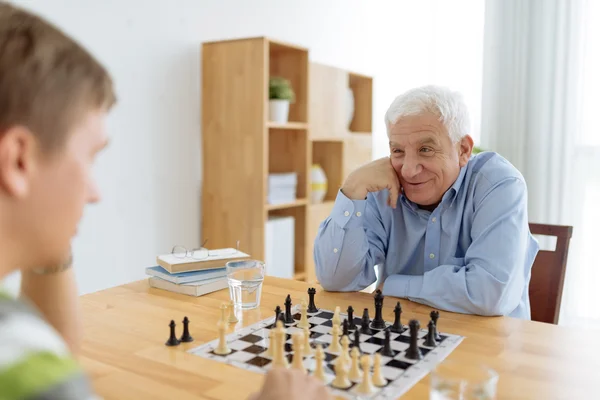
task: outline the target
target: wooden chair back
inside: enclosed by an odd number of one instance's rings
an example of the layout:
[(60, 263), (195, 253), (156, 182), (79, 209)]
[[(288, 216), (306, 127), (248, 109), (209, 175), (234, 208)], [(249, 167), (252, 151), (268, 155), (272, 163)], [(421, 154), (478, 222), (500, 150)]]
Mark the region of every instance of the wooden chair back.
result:
[(548, 225), (544, 224), (530, 223), (529, 226), (531, 233), (535, 235), (552, 236), (556, 237), (556, 246), (554, 251), (544, 250), (539, 251), (533, 264), (529, 289), (529, 293), (531, 310), (531, 320), (557, 324), (560, 311), (569, 244), (572, 236), (572, 226)]

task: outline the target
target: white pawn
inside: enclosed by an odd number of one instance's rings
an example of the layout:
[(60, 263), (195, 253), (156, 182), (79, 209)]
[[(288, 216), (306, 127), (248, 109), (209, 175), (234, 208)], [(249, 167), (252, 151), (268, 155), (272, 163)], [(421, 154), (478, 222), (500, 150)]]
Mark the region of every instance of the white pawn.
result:
[(359, 382), (361, 379), (361, 375), (362, 377), (361, 371), (359, 367), (359, 360), (360, 352), (357, 347), (353, 347), (350, 353), (351, 355), (351, 366), (349, 374), (349, 379), (354, 382)]
[(297, 327), (302, 328), (307, 328), (310, 326), (308, 320), (307, 313), (307, 309), (308, 307), (305, 299), (302, 299), (300, 306), (301, 314), (301, 318), (297, 325)]
[(235, 323), (239, 322), (238, 318), (236, 316), (235, 312), (235, 308), (233, 300), (230, 300), (228, 307), (229, 309), (229, 317), (228, 322), (231, 323)]
[(336, 388), (343, 389), (349, 388), (352, 384), (348, 378), (348, 369), (344, 361), (341, 357), (338, 357), (335, 362), (335, 370), (336, 376), (331, 385)]
[(342, 348), (340, 356), (344, 361), (347, 366), (350, 367), (351, 359), (350, 360), (349, 349), (350, 338), (346, 335), (343, 335), (341, 340), (341, 344)]
[(385, 378), (383, 378), (381, 371), (381, 356), (378, 352), (374, 356), (374, 360), (373, 375), (372, 380), (374, 385), (380, 387), (381, 387), (385, 386), (387, 382)]
[(332, 328), (332, 341), (328, 349), (328, 352), (337, 353), (339, 353), (342, 349), (340, 345), (339, 338), (339, 325), (334, 324)]
[(339, 326), (341, 325), (340, 308), (339, 306), (336, 306), (332, 320), (332, 325), (335, 326)]
[(371, 360), (370, 356), (365, 354), (361, 357), (360, 361), (363, 372), (363, 377), (360, 383), (357, 388), (358, 393), (363, 394), (371, 394), (375, 389), (372, 382), (370, 371)]
[(314, 377), (325, 383), (326, 379), (324, 370), (323, 366), (324, 356), (324, 352), (323, 348), (321, 344), (317, 344), (315, 352), (315, 359), (316, 365), (313, 374)]
[(303, 351), (305, 356), (310, 356), (314, 354), (314, 350), (310, 345), (310, 332), (308, 327), (304, 327), (304, 347)]
[(231, 349), (227, 346), (226, 337), (225, 339), (226, 322), (222, 321), (218, 321), (219, 342), (217, 347), (214, 351), (215, 354), (222, 355), (226, 355), (230, 353), (231, 353)]
[(305, 373), (306, 371), (303, 362), (303, 349), (304, 343), (303, 345), (304, 339), (302, 333), (298, 332), (293, 335), (293, 348), (294, 352), (292, 364), (292, 368), (297, 369)]

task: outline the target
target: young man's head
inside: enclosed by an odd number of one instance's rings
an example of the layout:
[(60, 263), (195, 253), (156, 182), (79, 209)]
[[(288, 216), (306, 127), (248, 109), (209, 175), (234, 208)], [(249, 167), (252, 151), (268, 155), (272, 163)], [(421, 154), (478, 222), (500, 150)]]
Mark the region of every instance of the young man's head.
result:
[(0, 274), (6, 271), (6, 262), (13, 268), (27, 269), (52, 266), (62, 263), (69, 256), (71, 239), (75, 234), (85, 204), (98, 201), (99, 194), (92, 177), (91, 169), (96, 154), (108, 143), (103, 123), (105, 116), (115, 101), (111, 78), (103, 67), (77, 43), (51, 24), (32, 14), (0, 1), (0, 254)]

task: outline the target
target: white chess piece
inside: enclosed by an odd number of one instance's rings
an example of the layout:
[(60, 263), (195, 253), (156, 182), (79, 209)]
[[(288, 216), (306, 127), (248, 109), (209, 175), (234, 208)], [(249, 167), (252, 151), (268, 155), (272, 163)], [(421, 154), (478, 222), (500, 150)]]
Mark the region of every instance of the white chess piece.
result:
[(214, 351), (215, 354), (222, 355), (226, 355), (232, 352), (231, 351), (231, 350), (227, 345), (225, 334), (226, 328), (226, 322), (222, 321), (218, 321), (219, 342), (217, 347)]
[(362, 376), (361, 371), (359, 367), (359, 360), (360, 352), (357, 347), (353, 347), (350, 353), (351, 355), (351, 366), (349, 374), (349, 379), (354, 382), (358, 382), (360, 381)]
[(385, 386), (387, 382), (385, 378), (383, 378), (381, 370), (381, 356), (378, 352), (374, 356), (373, 376), (372, 379), (374, 385), (380, 387), (381, 387)]
[(336, 306), (332, 320), (332, 325), (335, 326), (339, 326), (341, 325), (340, 308), (339, 306)]
[(339, 325), (334, 324), (332, 328), (332, 341), (328, 349), (328, 352), (335, 353), (339, 353), (342, 349), (340, 345), (339, 338)]
[(315, 351), (315, 359), (316, 365), (313, 374), (314, 377), (325, 383), (326, 379), (324, 370), (323, 366), (324, 356), (324, 352), (323, 348), (321, 344), (317, 344)]
[(267, 357), (274, 357), (274, 351), (276, 343), (275, 336), (275, 330), (270, 328), (269, 333), (269, 345), (266, 354)]
[(297, 325), (297, 327), (302, 328), (302, 329), (306, 327), (307, 328), (310, 326), (308, 320), (307, 313), (307, 309), (308, 307), (305, 299), (302, 299), (300, 306), (301, 314), (301, 318)]
[(273, 361), (272, 363), (274, 367), (279, 367), (288, 368), (288, 362), (285, 356), (284, 346), (285, 336), (285, 330), (281, 321), (277, 321), (274, 335), (275, 341), (273, 345)]
[(314, 354), (314, 350), (310, 345), (310, 332), (308, 327), (304, 327), (304, 355), (308, 357)]
[(344, 361), (348, 368), (350, 366), (351, 361), (350, 357), (349, 352), (349, 347), (350, 341), (348, 336), (347, 335), (343, 335), (341, 340), (341, 344), (342, 348), (340, 356)]
[(236, 323), (239, 321), (235, 314), (235, 308), (233, 300), (230, 300), (228, 307), (229, 309), (229, 317), (228, 322), (231, 323)]
[(222, 303), (220, 307), (221, 311), (221, 317), (220, 321), (226, 322), (228, 321), (227, 316), (228, 303)]
[(344, 361), (341, 357), (338, 357), (335, 362), (335, 371), (336, 375), (335, 378), (331, 384), (334, 388), (345, 389), (351, 386), (352, 384), (348, 378), (348, 369)]
[(303, 357), (304, 337), (303, 333), (298, 332), (293, 335), (293, 351), (294, 351), (292, 364), (292, 368), (297, 369), (305, 373), (306, 371), (303, 362)]
[(361, 357), (360, 361), (363, 372), (363, 377), (360, 383), (357, 388), (358, 393), (363, 394), (370, 394), (376, 389), (373, 385), (370, 373), (371, 357), (365, 354)]

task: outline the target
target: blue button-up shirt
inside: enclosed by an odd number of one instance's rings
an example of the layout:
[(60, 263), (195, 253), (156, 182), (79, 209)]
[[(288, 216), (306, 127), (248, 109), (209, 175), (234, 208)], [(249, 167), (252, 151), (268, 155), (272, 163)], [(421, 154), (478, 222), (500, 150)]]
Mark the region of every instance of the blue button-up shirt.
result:
[(339, 190), (331, 215), (320, 225), (314, 248), (317, 278), (324, 289), (334, 291), (353, 291), (362, 290), (376, 281), (375, 267), (379, 265), (380, 282), (384, 282), (382, 292), (386, 295), (406, 298), (440, 309), (457, 312), (484, 315), (505, 315), (530, 319), (530, 306), (528, 292), (531, 267), (539, 249), (538, 242), (529, 232), (527, 210), (527, 189), (522, 174), (505, 159), (491, 151), (472, 156), (467, 165), (461, 168), (458, 178), (444, 195), (439, 205), (431, 212), (420, 208), (402, 195), (395, 210), (386, 205), (388, 190), (368, 194), (367, 200), (350, 200)]

